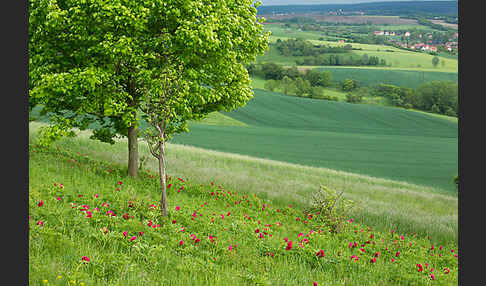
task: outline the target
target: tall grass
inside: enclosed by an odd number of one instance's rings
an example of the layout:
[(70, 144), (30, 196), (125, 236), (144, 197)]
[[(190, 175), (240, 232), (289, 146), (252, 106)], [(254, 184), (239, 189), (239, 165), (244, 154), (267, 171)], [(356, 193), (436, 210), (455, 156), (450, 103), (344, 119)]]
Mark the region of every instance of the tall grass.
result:
[[(322, 168), (312, 167), (208, 150), (187, 146), (169, 143), (167, 147), (168, 175), (184, 177), (191, 181), (206, 184), (216, 181), (228, 188), (244, 193), (253, 193), (284, 203), (291, 203), (302, 208), (308, 206), (309, 200), (320, 184), (344, 192), (345, 197), (358, 203), (360, 209), (355, 210), (353, 214), (356, 220), (379, 229), (393, 228), (406, 233), (416, 233), (422, 235), (431, 235), (435, 241), (457, 241), (458, 232), (458, 203), (457, 196), (441, 190), (402, 182), (377, 178)], [(83, 131), (75, 138), (67, 138), (55, 143), (74, 152), (85, 153), (92, 157), (123, 165), (127, 162), (127, 144), (125, 140), (120, 140), (113, 146), (88, 139), (90, 132)], [(140, 155), (148, 158), (144, 168), (157, 172), (156, 162), (151, 156), (146, 145), (140, 142)], [(30, 140), (35, 140), (36, 132), (42, 124), (33, 122), (29, 124)]]

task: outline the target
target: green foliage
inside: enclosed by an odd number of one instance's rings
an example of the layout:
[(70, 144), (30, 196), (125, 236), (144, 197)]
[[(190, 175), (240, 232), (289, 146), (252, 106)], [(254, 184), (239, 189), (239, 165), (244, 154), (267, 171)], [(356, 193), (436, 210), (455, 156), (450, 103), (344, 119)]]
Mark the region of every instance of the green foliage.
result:
[(435, 67), (437, 67), (440, 61), (440, 58), (436, 56), (432, 58), (432, 65)]
[(350, 214), (356, 206), (353, 201), (342, 198), (343, 192), (337, 193), (336, 191), (320, 185), (318, 191), (313, 194), (310, 204), (310, 208), (306, 210), (306, 214), (314, 214), (313, 219), (315, 224), (317, 222), (321, 229), (325, 229), (327, 226), (333, 232), (341, 232), (343, 231)]
[(358, 94), (347, 93), (346, 96), (346, 102), (351, 103), (360, 103), (364, 100), (363, 99), (362, 95)]
[[(30, 0), (29, 5), (29, 69), (30, 107), (41, 104), (45, 112), (61, 116), (65, 110), (72, 112), (69, 128), (81, 127), (99, 120), (105, 120), (105, 124), (99, 124), (93, 138), (111, 142), (110, 136), (127, 135), (128, 128), (137, 126), (141, 117), (136, 114), (142, 110), (142, 104), (155, 98), (164, 98), (161, 102), (167, 118), (167, 135), (187, 131), (186, 120), (199, 118), (213, 111), (234, 109), (244, 105), (253, 95), (246, 66), (267, 49), (269, 33), (263, 31), (263, 18), (257, 18), (257, 7), (261, 4), (250, 0), (238, 1), (220, 1), (213, 6), (201, 0), (167, 0), (127, 2), (122, 0), (106, 1), (99, 0), (77, 1), (62, 1)], [(56, 139), (63, 135), (62, 128), (52, 128), (47, 139)], [(167, 100), (165, 92), (170, 90), (174, 96)], [(86, 119), (85, 115), (93, 116)]]
[(287, 56), (317, 56), (322, 54), (331, 53), (347, 53), (352, 50), (352, 46), (349, 44), (341, 46), (320, 45), (316, 45), (306, 40), (302, 39), (289, 39), (285, 40), (277, 39), (275, 45), (277, 49), (282, 55)]
[(351, 79), (346, 79), (342, 82), (341, 87), (343, 91), (348, 91), (348, 92), (353, 90), (357, 88), (357, 82), (355, 80)]

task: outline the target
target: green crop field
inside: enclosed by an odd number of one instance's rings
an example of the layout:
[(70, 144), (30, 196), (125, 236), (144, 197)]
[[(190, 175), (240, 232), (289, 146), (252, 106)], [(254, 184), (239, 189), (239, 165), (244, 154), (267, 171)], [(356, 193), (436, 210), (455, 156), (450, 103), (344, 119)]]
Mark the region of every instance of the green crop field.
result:
[(404, 87), (415, 88), (424, 83), (432, 81), (447, 81), (458, 82), (458, 73), (450, 72), (417, 71), (410, 70), (406, 70), (379, 68), (342, 67), (317, 67), (318, 70), (325, 71), (329, 71), (331, 74), (334, 82), (340, 82), (347, 78), (357, 80), (360, 84), (368, 86), (382, 83), (391, 84)]
[(178, 135), (173, 139), (173, 143), (184, 144), (210, 149), (305, 165), (322, 167), (430, 186), (453, 192), (452, 177), (457, 174), (458, 154), (457, 123), (420, 113), (401, 109), (367, 105), (355, 105), (342, 102), (334, 102), (293, 97), (257, 90), (255, 98), (244, 107), (224, 115), (245, 123), (249, 127), (194, 125), (189, 133)]

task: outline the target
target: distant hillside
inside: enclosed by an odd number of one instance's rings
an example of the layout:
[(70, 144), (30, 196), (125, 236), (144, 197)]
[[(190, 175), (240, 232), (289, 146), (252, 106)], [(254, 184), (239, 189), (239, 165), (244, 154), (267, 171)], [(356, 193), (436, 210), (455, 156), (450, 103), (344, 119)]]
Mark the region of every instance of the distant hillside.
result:
[(264, 15), (296, 13), (327, 13), (330, 11), (339, 11), (341, 8), (343, 13), (352, 12), (363, 12), (368, 15), (391, 15), (408, 16), (415, 15), (430, 16), (432, 15), (437, 16), (441, 15), (448, 16), (458, 16), (458, 1), (404, 1), (402, 2), (376, 2), (368, 3), (346, 4), (328, 4), (306, 5), (302, 5), (262, 6), (258, 8), (259, 14)]

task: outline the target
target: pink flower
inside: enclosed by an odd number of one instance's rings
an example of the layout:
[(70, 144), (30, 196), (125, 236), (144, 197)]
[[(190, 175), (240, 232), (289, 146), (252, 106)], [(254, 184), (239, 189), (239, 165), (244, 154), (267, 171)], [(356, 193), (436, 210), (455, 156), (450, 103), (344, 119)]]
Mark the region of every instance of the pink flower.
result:
[(371, 263), (375, 263), (376, 261), (376, 257), (373, 257), (370, 261)]
[(95, 194), (95, 196), (94, 194), (95, 198), (99, 198), (99, 194)]
[(92, 215), (91, 211), (88, 211), (86, 212), (87, 216), (85, 217), (90, 218), (92, 217)]
[(123, 234), (125, 237), (127, 236), (128, 232), (126, 231), (124, 231)]
[(59, 201), (61, 201), (61, 198), (59, 197), (55, 198)]
[(90, 262), (90, 259), (86, 256), (82, 256), (81, 260), (86, 262)]
[(180, 206), (176, 206), (175, 208), (177, 212), (178, 211), (180, 210)]
[(315, 286), (317, 286), (318, 284), (315, 280), (313, 284)]
[(175, 224), (176, 222), (176, 220), (172, 220), (172, 224)]
[(421, 264), (416, 264), (416, 265), (418, 268), (417, 272), (418, 271), (419, 272), (423, 271), (423, 266)]
[(445, 268), (444, 270), (444, 274), (449, 274), (450, 273), (450, 269), (449, 268)]
[(63, 188), (63, 184), (62, 183), (58, 185), (60, 186), (58, 187)]
[(430, 274), (431, 281), (432, 280), (436, 279), (435, 278), (434, 274)]
[(117, 183), (118, 185), (122, 185), (122, 181), (118, 181)]
[(397, 257), (399, 257), (400, 253), (397, 249), (397, 251), (395, 255)]
[(41, 220), (42, 221), (37, 221), (37, 225), (43, 226), (44, 222)]
[(233, 249), (233, 248), (230, 244), (228, 247), (229, 252), (230, 251), (234, 250)]
[(132, 236), (129, 241), (131, 242), (137, 238), (136, 236)]
[(286, 250), (291, 250), (292, 248), (292, 241), (288, 241), (287, 243)]
[(141, 236), (143, 236), (144, 232), (140, 231), (139, 234)]
[(180, 246), (183, 246), (183, 242), (184, 244), (183, 240), (180, 240), (179, 243)]
[(325, 255), (324, 250), (320, 249), (322, 250), (319, 250), (316, 254), (317, 257), (324, 257)]

